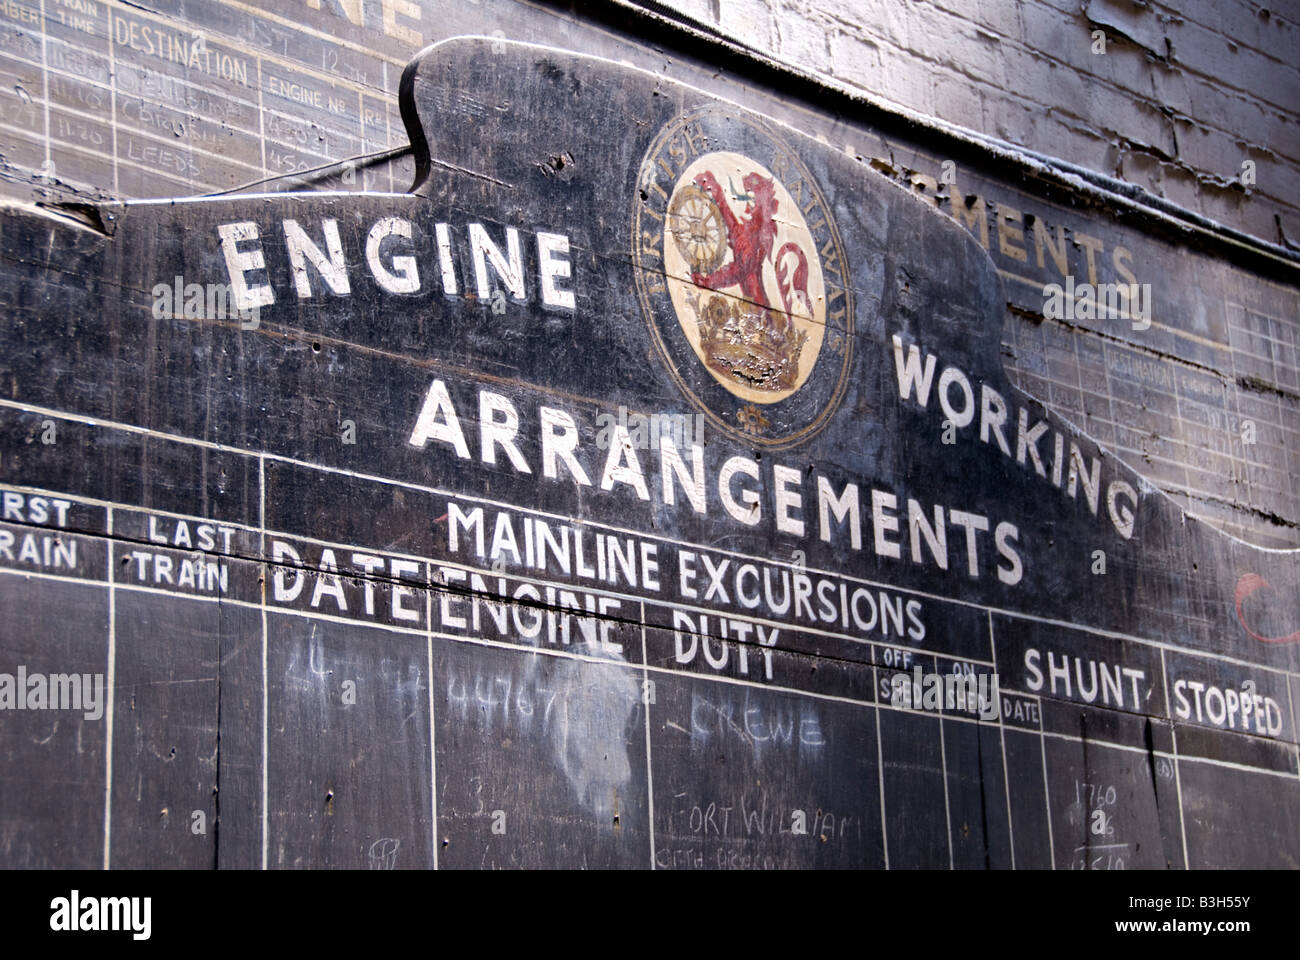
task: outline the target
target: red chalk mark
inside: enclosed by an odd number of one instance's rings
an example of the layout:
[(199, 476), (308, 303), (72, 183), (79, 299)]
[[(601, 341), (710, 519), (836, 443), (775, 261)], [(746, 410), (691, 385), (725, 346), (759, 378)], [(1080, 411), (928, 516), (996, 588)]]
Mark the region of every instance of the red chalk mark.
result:
[(1251, 572), (1242, 576), (1237, 583), (1235, 594), (1235, 605), (1238, 618), (1242, 626), (1251, 637), (1260, 642), (1274, 644), (1300, 642), (1300, 629), (1287, 636), (1279, 637), (1265, 637), (1256, 633), (1246, 624), (1242, 610), (1243, 602), (1249, 597), (1261, 589), (1271, 589), (1271, 584), (1262, 576)]

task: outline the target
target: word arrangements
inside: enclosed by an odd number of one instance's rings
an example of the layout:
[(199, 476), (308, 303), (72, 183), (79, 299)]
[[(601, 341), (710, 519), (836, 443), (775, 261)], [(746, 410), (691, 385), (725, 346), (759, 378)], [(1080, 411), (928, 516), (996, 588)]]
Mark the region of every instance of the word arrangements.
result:
[[(481, 388), (467, 417), (465, 400), (456, 401), (446, 381), (436, 378), (429, 387), (407, 443), (422, 450), (430, 444), (465, 461), (479, 460), (486, 468), (508, 464), (515, 473), (612, 494), (627, 493), (623, 502), (660, 500), (663, 505), (707, 516), (720, 512), (743, 528), (767, 523), (777, 533), (797, 538), (816, 537), (826, 543), (846, 541), (853, 551), (871, 550), (879, 557), (900, 561), (906, 554), (912, 562), (977, 578), (992, 576), (1011, 587), (1022, 580), (1023, 568), (1017, 545), (1020, 534), (1017, 524), (945, 504), (928, 505), (881, 488), (862, 490), (857, 482), (835, 483), (822, 472), (807, 475), (798, 468), (739, 455), (711, 455), (715, 445), (679, 448), (669, 435), (660, 435), (658, 455), (644, 465), (626, 427), (615, 422), (604, 454), (596, 458), (582, 450), (582, 436), (591, 432), (567, 409), (539, 404), (533, 422), (527, 424), (517, 404), (501, 393)], [(465, 427), (477, 420), (477, 457), (473, 454)], [(862, 528), (869, 520), (874, 536), (867, 542)]]

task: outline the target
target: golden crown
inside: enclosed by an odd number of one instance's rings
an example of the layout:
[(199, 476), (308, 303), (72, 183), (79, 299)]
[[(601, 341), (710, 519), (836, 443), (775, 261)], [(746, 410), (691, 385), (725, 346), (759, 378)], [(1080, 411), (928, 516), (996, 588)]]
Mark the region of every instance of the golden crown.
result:
[(796, 328), (792, 316), (725, 295), (713, 294), (701, 298), (702, 304), (697, 301), (697, 314), (701, 348), (708, 366), (721, 375), (738, 380), (752, 389), (776, 392), (793, 389), (798, 381), (799, 358), (808, 335)]

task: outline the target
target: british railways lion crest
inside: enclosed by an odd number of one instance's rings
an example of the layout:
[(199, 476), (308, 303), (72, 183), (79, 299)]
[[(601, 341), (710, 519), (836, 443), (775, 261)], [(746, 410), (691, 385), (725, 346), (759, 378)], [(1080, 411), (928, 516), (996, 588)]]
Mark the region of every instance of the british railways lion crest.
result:
[(709, 108), (678, 117), (666, 125), (652, 143), (640, 169), (633, 227), (638, 294), (654, 341), (674, 380), (716, 427), (758, 445), (782, 448), (809, 438), (823, 427), (844, 394), (853, 351), (853, 305), (841, 241), (825, 200), (811, 174), (790, 149), (759, 121)]

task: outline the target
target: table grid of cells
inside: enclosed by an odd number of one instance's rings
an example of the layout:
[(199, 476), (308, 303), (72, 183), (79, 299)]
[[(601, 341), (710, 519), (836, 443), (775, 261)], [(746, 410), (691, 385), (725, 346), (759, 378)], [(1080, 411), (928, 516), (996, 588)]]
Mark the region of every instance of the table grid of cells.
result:
[[(258, 489), (252, 516), (204, 517), (20, 484), (4, 488), (0, 587), (16, 627), (4, 669), (106, 672), (108, 691), (102, 723), (22, 717), (23, 731), (83, 789), (51, 801), (41, 783), (19, 784), (12, 766), (0, 802), (6, 820), (58, 815), (98, 841), (70, 857), (79, 865), (469, 867), (546, 866), (562, 860), (592, 866), (715, 868), (814, 866), (1123, 868), (1269, 860), (1269, 847), (1248, 828), (1253, 807), (1300, 797), (1292, 702), (1297, 676), (869, 584), (882, 610), (894, 595), (915, 600), (929, 632), (923, 644), (898, 634), (870, 639), (752, 616), (643, 589), (657, 557), (663, 582), (676, 577), (682, 554), (710, 556), (705, 548), (642, 536), (590, 524), (573, 568), (601, 572), (585, 582), (476, 556), (468, 539), (514, 523), (514, 538), (558, 536), (558, 517), (251, 452), (241, 454)], [(394, 553), (392, 537), (354, 521), (346, 538), (324, 539), (284, 490), (302, 487), (305, 473), (326, 484), (344, 480), (402, 500), (429, 518), (429, 547)], [(1000, 672), (1000, 714), (891, 704), (895, 676)], [(1221, 730), (1204, 682), (1191, 723), (1170, 723), (1190, 681), (1236, 670), (1257, 682), (1261, 731)], [(66, 864), (69, 852), (10, 850), (11, 859)], [(9, 759), (22, 758), (10, 714)]]
[[(353, 44), (330, 42), (268, 14), (257, 15), (227, 4), (205, 4), (188, 11), (192, 26), (182, 29), (171, 19), (134, 6), (90, 0), (7, 0), (0, 8), (0, 132), (6, 140), (6, 159), (40, 175), (42, 182), (123, 197), (187, 196), (230, 189), (270, 177), (295, 174), (407, 141), (394, 107), (403, 60)], [(386, 172), (357, 171), (352, 189), (389, 190), (406, 188)]]

